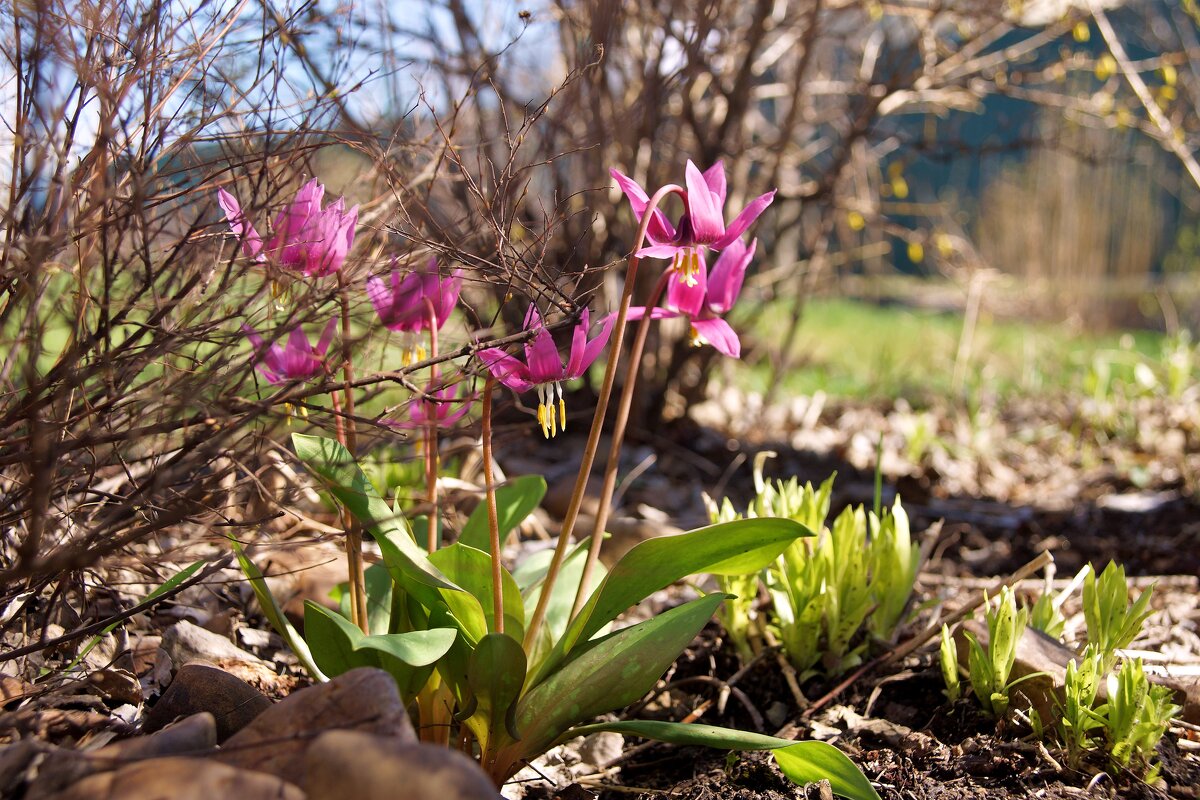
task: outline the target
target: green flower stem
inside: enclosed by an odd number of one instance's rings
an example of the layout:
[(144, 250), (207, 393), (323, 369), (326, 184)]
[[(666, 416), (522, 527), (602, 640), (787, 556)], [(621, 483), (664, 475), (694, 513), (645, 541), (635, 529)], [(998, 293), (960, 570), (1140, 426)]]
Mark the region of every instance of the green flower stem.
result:
[[(596, 454), (608, 404), (610, 400), (623, 341), (625, 325), (636, 282), (639, 259), (632, 254), (628, 260), (625, 283), (610, 343), (605, 371), (580, 468), (552, 559), (546, 574), (539, 600), (525, 633), (524, 644), (526, 651), (530, 652), (545, 618), (553, 587), (567, 552), (582, 503), (591, 469)], [(670, 194), (686, 194), (682, 188), (672, 183), (658, 189), (650, 199), (644, 211), (633, 251), (635, 254), (643, 245), (653, 213), (661, 202)]]
[(599, 555), (615, 489), (621, 449), (646, 341), (651, 320), (650, 310), (657, 306), (670, 280), (677, 277), (674, 270), (668, 269), (661, 274), (646, 306), (646, 312), (642, 317), (637, 328), (631, 348), (625, 379), (614, 423), (602, 490), (588, 552), (571, 612), (571, 618), (578, 613), (586, 601), (592, 578)]
[(493, 470), (492, 449), (492, 397), (495, 386), (495, 379), (489, 375), (485, 383), (482, 402), (482, 455), (490, 538), (490, 550), (492, 570), (493, 605), (496, 633), (504, 633), (503, 595), (501, 549)]

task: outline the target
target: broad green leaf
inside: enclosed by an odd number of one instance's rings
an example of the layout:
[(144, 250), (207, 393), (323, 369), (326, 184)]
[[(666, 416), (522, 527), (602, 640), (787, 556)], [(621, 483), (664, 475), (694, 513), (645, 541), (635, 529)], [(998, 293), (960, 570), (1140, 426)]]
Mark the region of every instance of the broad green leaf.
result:
[[(487, 553), (459, 543), (438, 550), (430, 556), (430, 562), (458, 586), (462, 586), (463, 592), (443, 592), (442, 597), (457, 618), (470, 628), (466, 632), (472, 641), (478, 641), (490, 632), (494, 632), (494, 621), (491, 557)], [(501, 575), (505, 629), (510, 635), (523, 636), (524, 624), (524, 609), (518, 587), (507, 570), (501, 569)]]
[(281, 636), (312, 678), (320, 683), (329, 680), (318, 666), (307, 644), (285, 615), (273, 596), (262, 573), (246, 554), (240, 543), (235, 539), (229, 539), (240, 566), (250, 583), (264, 615), (275, 630)]
[[(495, 492), (499, 533), (501, 541), (537, 507), (546, 493), (547, 487), (544, 477), (537, 475), (527, 475), (516, 478), (499, 488)], [(476, 507), (464, 525), (459, 537), (458, 542), (486, 552), (490, 552), (490, 533), (486, 497)]]
[(338, 441), (322, 437), (293, 433), (292, 438), (297, 455), (307, 468), (323, 481), (328, 489), (379, 542), (390, 567), (398, 568), (409, 582), (441, 589), (458, 590), (428, 560), (426, 553), (412, 539), (403, 516), (396, 514), (375, 489), (347, 449)]
[(395, 679), (401, 695), (406, 702), (414, 698), (433, 671), (435, 662), (447, 653), (456, 640), (458, 631), (454, 628), (435, 628), (433, 629), (364, 637), (356, 647), (356, 651), (372, 651), (379, 661), (379, 665)]
[(608, 575), (571, 623), (546, 660), (537, 666), (531, 686), (541, 681), (579, 642), (585, 642), (605, 625), (653, 593), (688, 575), (703, 572), (718, 574), (743, 574), (757, 571), (775, 560), (792, 541), (812, 534), (807, 528), (791, 520), (776, 518), (751, 518), (712, 525), (684, 534), (647, 539), (634, 547), (613, 566)]
[(491, 633), (480, 640), (470, 657), (467, 679), (475, 712), (466, 721), (479, 742), (481, 750), (485, 753), (498, 741), (512, 741), (520, 738), (515, 725), (516, 708), (524, 681), (527, 663), (524, 651), (519, 640), (505, 634)]
[(514, 745), (517, 758), (533, 757), (543, 752), (570, 727), (592, 717), (629, 705), (649, 690), (707, 622), (725, 595), (714, 592), (645, 621), (589, 642), (570, 660), (525, 694), (518, 707), (516, 721), (523, 739)]
[(387, 654), (410, 666), (418, 667), (432, 665), (449, 650), (457, 635), (457, 630), (453, 628), (434, 628), (436, 629), (389, 634), (363, 636), (354, 646), (354, 650), (373, 650)]
[(385, 565), (381, 564), (373, 564), (365, 569), (365, 578), (368, 614), (368, 630), (371, 635), (387, 634), (390, 630), (393, 592), (393, 581)]
[(618, 722), (592, 724), (573, 728), (564, 735), (563, 739), (597, 732), (608, 731), (681, 745), (737, 750), (771, 750), (782, 772), (795, 783), (802, 785), (828, 779), (835, 794), (853, 800), (879, 800), (879, 795), (856, 765), (838, 749), (824, 742), (814, 741), (797, 742), (756, 733), (705, 725), (652, 721), (631, 720)]
[(329, 676), (337, 676), (351, 669), (362, 666), (379, 666), (379, 659), (370, 651), (356, 652), (357, 646), (366, 638), (359, 628), (341, 615), (309, 600), (305, 602), (305, 635), (314, 658), (321, 669)]
[(847, 756), (835, 747), (825, 742), (808, 741), (796, 743), (774, 750), (772, 754), (781, 770), (790, 780), (801, 785), (816, 782), (823, 779), (829, 780), (833, 793), (854, 800), (879, 800), (879, 796), (865, 776)]

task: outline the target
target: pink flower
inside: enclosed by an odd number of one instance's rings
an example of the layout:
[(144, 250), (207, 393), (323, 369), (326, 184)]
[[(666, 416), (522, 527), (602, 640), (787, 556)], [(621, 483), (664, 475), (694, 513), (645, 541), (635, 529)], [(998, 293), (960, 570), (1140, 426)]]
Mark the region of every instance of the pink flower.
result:
[(458, 301), (462, 283), (461, 270), (455, 270), (447, 279), (440, 278), (436, 258), (430, 258), (425, 267), (411, 272), (402, 278), (400, 272), (393, 269), (390, 278), (390, 287), (379, 276), (372, 276), (367, 283), (367, 293), (384, 326), (391, 330), (409, 332), (415, 332), (430, 329), (430, 304), (433, 312), (433, 322), (439, 330), (447, 319)]
[(261, 263), (270, 260), (285, 268), (299, 271), (315, 277), (333, 274), (341, 267), (353, 242), (358, 213), (358, 205), (346, 213), (344, 198), (340, 198), (322, 210), (324, 187), (313, 178), (300, 189), (292, 203), (277, 216), (274, 223), (274, 234), (264, 247), (263, 239), (247, 220), (236, 199), (223, 189), (218, 189), (218, 201), (234, 234), (241, 238), (244, 254)]
[[(407, 420), (384, 420), (385, 424), (398, 428), (425, 428), (432, 424), (442, 428), (449, 427), (468, 413), (475, 398), (475, 395), (463, 395), (463, 383), (438, 388), (428, 387), (425, 393), (428, 397), (414, 399), (409, 405), (409, 411)], [(460, 406), (456, 411), (451, 408), (456, 404)]]
[(525, 363), (497, 348), (483, 349), (477, 355), (495, 378), (518, 394), (536, 388), (539, 396), (538, 421), (546, 438), (556, 435), (558, 428), (565, 430), (566, 414), (561, 382), (582, 376), (601, 353), (607, 342), (615, 318), (610, 315), (602, 320), (600, 332), (591, 340), (587, 338), (589, 327), (589, 313), (586, 308), (582, 311), (580, 322), (574, 327), (568, 360), (564, 366), (552, 336), (535, 307), (531, 306), (527, 314), (524, 326), (526, 330), (536, 330), (534, 337), (525, 343)]
[(324, 358), (336, 329), (336, 320), (330, 320), (315, 348), (310, 344), (300, 325), (292, 330), (286, 346), (275, 343), (267, 346), (259, 334), (246, 324), (241, 327), (253, 345), (258, 369), (270, 384), (279, 384), (294, 380), (308, 380), (324, 371)]
[[(709, 276), (701, 272), (694, 284), (678, 281), (670, 281), (664, 307), (651, 309), (651, 319), (686, 317), (691, 320), (693, 338), (697, 344), (709, 343), (722, 354), (736, 358), (740, 357), (740, 341), (737, 335), (721, 316), (730, 311), (740, 294), (746, 272), (756, 250), (757, 240), (752, 241), (749, 247), (736, 239), (721, 252)], [(641, 319), (646, 313), (645, 307), (631, 307), (626, 318), (631, 321)]]
[[(670, 258), (682, 281), (693, 288), (701, 280), (700, 275), (705, 272), (705, 254), (707, 247), (720, 251), (734, 243), (773, 201), (775, 191), (764, 194), (755, 199), (726, 226), (723, 210), (726, 198), (726, 180), (723, 162), (719, 161), (702, 173), (690, 159), (685, 168), (686, 186), (685, 211), (677, 226), (672, 226), (663, 213), (656, 209), (647, 230), (647, 240), (650, 244), (634, 253), (638, 257)], [(640, 223), (650, 199), (644, 189), (636, 182), (614, 169), (610, 172), (628, 199)]]

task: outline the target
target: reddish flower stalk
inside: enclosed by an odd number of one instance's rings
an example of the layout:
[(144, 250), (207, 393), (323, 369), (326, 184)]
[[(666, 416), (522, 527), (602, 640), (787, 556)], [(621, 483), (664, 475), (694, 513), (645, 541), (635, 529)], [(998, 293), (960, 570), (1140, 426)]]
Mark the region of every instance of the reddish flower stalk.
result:
[(482, 454), (490, 537), (490, 551), (492, 571), (493, 605), (495, 633), (504, 633), (503, 594), (501, 551), (493, 469), (492, 446), (492, 401), (496, 380), (489, 375), (485, 383), (482, 405)]
[[(538, 603), (526, 629), (524, 644), (526, 651), (530, 652), (545, 618), (553, 587), (562, 566), (581, 507), (611, 395), (624, 337), (624, 331), (636, 281), (639, 259), (635, 253), (629, 257), (623, 292), (616, 315), (614, 329), (610, 339), (607, 363), (581, 464), (552, 558), (545, 577)], [(643, 205), (635, 252), (646, 239), (647, 229), (655, 219), (654, 214), (663, 200), (670, 194), (684, 194), (684, 190), (676, 185), (671, 184), (658, 189)]]

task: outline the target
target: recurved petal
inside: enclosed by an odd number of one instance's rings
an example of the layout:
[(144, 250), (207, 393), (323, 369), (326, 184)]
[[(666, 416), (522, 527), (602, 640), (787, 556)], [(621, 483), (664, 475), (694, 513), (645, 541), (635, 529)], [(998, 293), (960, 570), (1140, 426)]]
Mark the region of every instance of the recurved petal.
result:
[(685, 248), (679, 245), (667, 244), (659, 244), (643, 248), (635, 252), (635, 256), (639, 258), (652, 258), (669, 259), (673, 258)]
[(477, 352), (478, 357), (494, 378), (507, 387), (519, 393), (529, 391), (535, 385), (531, 382), (528, 367), (516, 358), (497, 348), (489, 348)]
[(237, 200), (228, 192), (222, 188), (218, 188), (218, 203), (225, 215), (231, 231), (238, 237), (242, 239), (242, 247), (244, 254), (259, 261), (266, 259), (262, 252), (263, 246), (261, 237), (255, 229), (247, 220)]
[(740, 341), (737, 335), (725, 320), (715, 317), (703, 319), (695, 318), (691, 323), (702, 341), (706, 342), (723, 354), (735, 358), (740, 358)]
[(739, 238), (772, 202), (776, 192), (774, 190), (760, 196), (754, 200), (736, 217), (723, 234), (712, 246), (716, 249), (722, 249)]
[[(610, 173), (629, 201), (636, 218), (641, 221), (649, 201), (649, 197), (640, 185), (615, 169), (610, 169)], [(662, 211), (656, 208), (652, 213), (651, 220), (647, 228), (647, 239), (652, 243), (658, 244), (670, 242), (676, 238), (677, 234), (675, 229)]]
[(584, 369), (583, 360), (587, 344), (587, 337), (590, 320), (590, 314), (588, 308), (583, 308), (579, 322), (572, 330), (572, 341), (565, 372), (568, 377), (578, 377)]
[(587, 342), (583, 352), (581, 362), (568, 378), (580, 377), (599, 357), (607, 344), (616, 320), (614, 316), (608, 314), (601, 322), (601, 329), (595, 338)]

